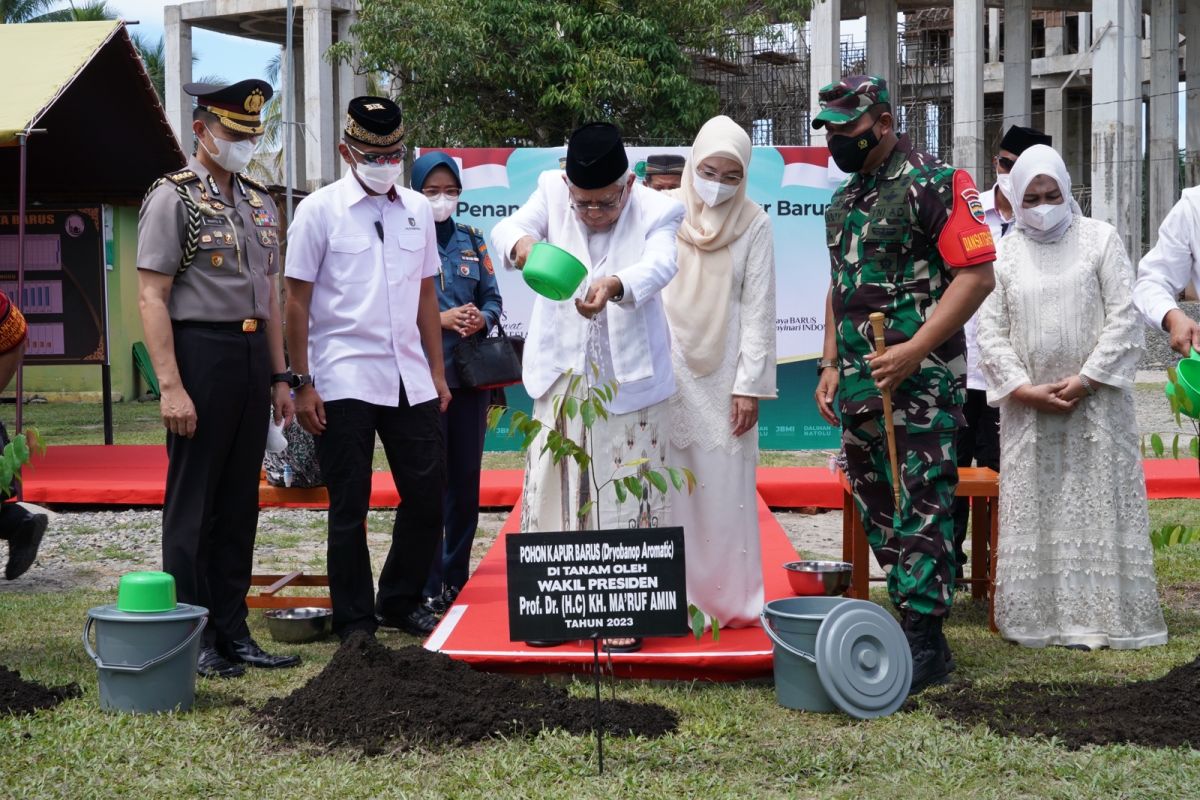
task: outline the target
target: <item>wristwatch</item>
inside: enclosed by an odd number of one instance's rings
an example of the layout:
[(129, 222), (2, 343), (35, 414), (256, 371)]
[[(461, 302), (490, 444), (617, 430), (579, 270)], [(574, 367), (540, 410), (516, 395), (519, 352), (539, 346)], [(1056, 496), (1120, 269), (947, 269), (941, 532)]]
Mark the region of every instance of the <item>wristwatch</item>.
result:
[[(314, 382), (312, 374), (297, 374), (290, 372), (282, 374), (287, 376), (286, 380), (289, 386), (293, 390), (298, 389), (306, 385), (312, 385)], [(279, 376), (273, 376), (273, 383), (275, 378)]]
[(290, 370), (278, 373), (273, 373), (269, 382), (273, 385), (277, 383), (284, 383), (290, 386), (293, 375)]
[(837, 368), (837, 363), (836, 359), (822, 359), (817, 362), (816, 370), (819, 377), (823, 371), (828, 368)]

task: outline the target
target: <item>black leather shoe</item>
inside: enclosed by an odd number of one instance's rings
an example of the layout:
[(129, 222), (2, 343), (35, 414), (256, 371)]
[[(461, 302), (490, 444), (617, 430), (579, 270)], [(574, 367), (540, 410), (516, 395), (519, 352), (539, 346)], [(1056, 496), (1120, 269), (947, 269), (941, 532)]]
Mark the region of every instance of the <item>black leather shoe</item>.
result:
[(437, 616), (443, 615), (453, 604), (460, 592), (459, 588), (447, 586), (438, 596), (426, 598), (422, 607), (428, 612)]
[(377, 613), (377, 621), (381, 626), (400, 630), (415, 636), (429, 636), (438, 625), (438, 619), (423, 607), (417, 607), (403, 615), (397, 616), (391, 616)]
[(272, 669), (294, 667), (300, 665), (300, 658), (296, 656), (273, 655), (265, 652), (252, 638), (248, 637), (244, 639), (224, 643), (221, 649), (224, 654), (231, 662), (244, 664), (257, 668)]
[(38, 549), (48, 525), (48, 516), (44, 514), (34, 514), (24, 520), (10, 538), (8, 557), (5, 569), (6, 580), (15, 580), (26, 572), (36, 560)]
[(201, 677), (214, 678), (230, 678), (242, 676), (245, 672), (245, 667), (239, 664), (232, 663), (223, 656), (213, 647), (203, 647), (200, 651), (197, 664), (197, 672)]

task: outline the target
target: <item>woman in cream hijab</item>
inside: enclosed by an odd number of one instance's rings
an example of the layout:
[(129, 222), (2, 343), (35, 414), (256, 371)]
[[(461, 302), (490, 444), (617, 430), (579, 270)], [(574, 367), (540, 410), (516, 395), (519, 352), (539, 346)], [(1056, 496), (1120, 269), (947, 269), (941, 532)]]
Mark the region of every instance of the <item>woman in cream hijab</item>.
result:
[(1029, 647), (1061, 646), (1082, 650), (1099, 648), (1130, 649), (1166, 643), (1167, 634), (1158, 599), (1133, 396), (1135, 373), (1143, 348), (1143, 327), (1132, 304), (1133, 271), (1122, 242), (1112, 225), (1082, 216), (1070, 195), (1070, 178), (1061, 157), (1047, 145), (1025, 149), (1011, 172), (1017, 231), (1000, 239), (995, 268), (996, 287), (980, 311), (979, 332), (980, 366), (988, 384), (988, 402), (1000, 408), (1001, 479), (994, 617), (1002, 637)]
[(687, 213), (678, 233), (678, 273), (663, 293), (672, 335), (672, 357), (678, 389), (671, 401), (672, 432), (667, 465), (692, 469), (699, 483), (693, 494), (673, 497), (673, 520), (685, 529), (688, 600), (726, 628), (755, 625), (764, 602), (755, 477), (758, 455), (758, 400), (776, 397), (775, 277), (771, 222), (762, 207), (745, 196), (752, 144), (745, 131), (725, 115), (709, 119), (698, 133), (679, 188), (668, 193), (684, 204)]

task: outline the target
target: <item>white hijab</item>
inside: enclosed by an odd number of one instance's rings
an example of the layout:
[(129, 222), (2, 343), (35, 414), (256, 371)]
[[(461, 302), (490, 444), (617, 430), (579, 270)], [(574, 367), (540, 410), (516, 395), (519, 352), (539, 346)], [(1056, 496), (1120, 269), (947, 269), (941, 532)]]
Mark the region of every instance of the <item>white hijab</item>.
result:
[[(1027, 149), (1020, 155), (1011, 171), (1012, 186), (1014, 195), (1010, 200), (1018, 228), (1026, 235), (1038, 242), (1043, 244), (1056, 242), (1064, 235), (1076, 216), (1082, 216), (1082, 211), (1071, 194), (1071, 180), (1065, 164), (1060, 155), (1050, 146), (1039, 144)], [(1045, 175), (1055, 180), (1066, 203), (1070, 205), (1072, 213), (1050, 230), (1040, 230), (1030, 223), (1030, 209), (1023, 208), (1022, 200), (1029, 185), (1038, 175)]]
[[(667, 192), (685, 205), (686, 216), (678, 232), (677, 274), (662, 293), (672, 335), (678, 340), (688, 366), (697, 377), (708, 375), (719, 367), (724, 356), (732, 281), (733, 265), (729, 245), (743, 235), (762, 208), (746, 197), (752, 148), (749, 135), (728, 116), (717, 116), (706, 122), (697, 135), (681, 181), (681, 188)], [(743, 178), (734, 196), (714, 207), (707, 206), (694, 189), (695, 171), (702, 160), (711, 156), (719, 156), (738, 161), (743, 171)]]

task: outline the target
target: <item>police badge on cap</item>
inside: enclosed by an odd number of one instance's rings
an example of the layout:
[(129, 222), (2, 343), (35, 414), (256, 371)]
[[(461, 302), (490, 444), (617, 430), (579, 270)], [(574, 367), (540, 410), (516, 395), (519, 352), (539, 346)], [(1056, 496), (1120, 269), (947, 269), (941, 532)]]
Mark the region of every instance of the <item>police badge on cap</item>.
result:
[(261, 115), (262, 110), (273, 94), (273, 89), (267, 82), (257, 79), (249, 79), (227, 85), (196, 83), (184, 84), (182, 88), (188, 94), (196, 98), (198, 106), (217, 116), (223, 126), (238, 133), (260, 135), (265, 131)]
[(400, 106), (388, 98), (373, 96), (363, 96), (352, 99), (348, 105), (344, 134), (349, 138), (367, 145), (384, 147), (393, 145), (400, 141), (405, 133)]

